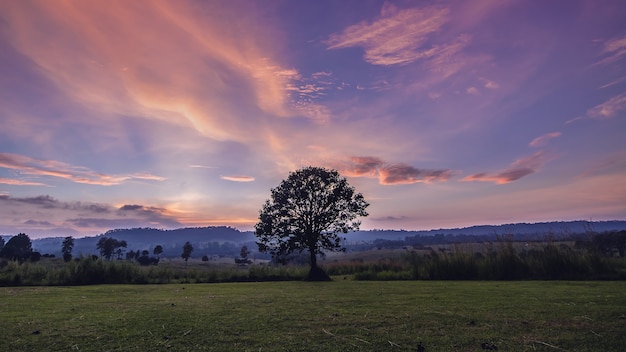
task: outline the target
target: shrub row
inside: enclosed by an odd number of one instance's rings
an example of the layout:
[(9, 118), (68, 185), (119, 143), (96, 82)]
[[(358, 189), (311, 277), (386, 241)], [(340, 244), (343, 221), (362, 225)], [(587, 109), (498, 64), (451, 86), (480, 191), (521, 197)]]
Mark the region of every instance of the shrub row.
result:
[(500, 243), (496, 250), (491, 249), (485, 253), (465, 251), (456, 247), (452, 252), (443, 251), (439, 252), (432, 250), (428, 253), (422, 254), (415, 251), (407, 251), (401, 259), (391, 260), (387, 259), (374, 263), (355, 262), (330, 264), (326, 269), (331, 275), (354, 275), (355, 279), (366, 280), (518, 280), (626, 280), (626, 258), (602, 255), (600, 252), (575, 250), (568, 246), (558, 246), (554, 244), (548, 244), (539, 249), (523, 250), (516, 250), (512, 242)]
[[(457, 248), (451, 251), (433, 251), (422, 253), (408, 251), (398, 258), (382, 260), (375, 262), (354, 261), (324, 265), (327, 274), (334, 276), (351, 276), (358, 280), (626, 280), (626, 258), (606, 255), (597, 251), (576, 250), (568, 246), (549, 244), (537, 249), (516, 249), (512, 242), (503, 242), (483, 253)], [(146, 267), (130, 261), (108, 261), (89, 257), (58, 265), (11, 261), (0, 262), (0, 286), (43, 285), (138, 284), (198, 283), (264, 281), (302, 280), (308, 272), (308, 266), (252, 266), (244, 270), (235, 268), (186, 268), (163, 265)]]
[(108, 284), (150, 284), (236, 282), (261, 281), (299, 280), (303, 278), (309, 270), (305, 267), (281, 266), (282, 267), (255, 266), (245, 270), (237, 269), (209, 268), (205, 269), (189, 268), (175, 268), (164, 265), (145, 267), (133, 262), (125, 261), (109, 261), (100, 259), (80, 258), (79, 260), (66, 263), (62, 266), (48, 265), (40, 263), (19, 263), (15, 261), (4, 262), (0, 270), (0, 286), (79, 285)]

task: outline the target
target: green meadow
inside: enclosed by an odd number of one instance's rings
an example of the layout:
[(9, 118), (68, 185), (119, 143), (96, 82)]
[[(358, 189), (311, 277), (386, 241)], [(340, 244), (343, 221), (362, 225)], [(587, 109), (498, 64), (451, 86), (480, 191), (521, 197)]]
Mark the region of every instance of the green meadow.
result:
[(626, 344), (626, 283), (620, 281), (356, 281), (337, 278), (331, 282), (283, 282), (141, 285), (103, 285), (60, 287), (0, 287), (1, 332), (0, 351), (418, 351), (418, 343), (427, 351), (482, 351), (488, 349), (503, 351), (624, 351)]

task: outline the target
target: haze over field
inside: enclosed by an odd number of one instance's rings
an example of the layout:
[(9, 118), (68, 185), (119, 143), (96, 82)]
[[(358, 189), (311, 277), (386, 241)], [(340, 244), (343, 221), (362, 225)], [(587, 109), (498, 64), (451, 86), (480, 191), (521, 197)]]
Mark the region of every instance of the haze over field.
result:
[(427, 229), (503, 223), (626, 218), (626, 6), (622, 0), (500, 1), (277, 1), (102, 1), (0, 1), (0, 234), (27, 233), (30, 237), (95, 235), (113, 228), (143, 227), (166, 228), (224, 225), (250, 231), (271, 188), (299, 167), (314, 165), (338, 169), (371, 204), (361, 229)]

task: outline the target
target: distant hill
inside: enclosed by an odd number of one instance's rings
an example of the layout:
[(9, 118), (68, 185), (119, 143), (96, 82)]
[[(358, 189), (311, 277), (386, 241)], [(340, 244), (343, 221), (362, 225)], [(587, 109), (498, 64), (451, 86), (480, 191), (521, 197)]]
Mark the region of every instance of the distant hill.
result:
[[(94, 237), (75, 238), (74, 255), (83, 254), (83, 255), (98, 254), (97, 245), (98, 240), (103, 237), (110, 237), (127, 242), (127, 250), (147, 250), (151, 252), (155, 246), (160, 245), (164, 248), (163, 256), (179, 256), (182, 252), (182, 246), (187, 241), (191, 242), (195, 249), (192, 256), (208, 254), (203, 252), (211, 252), (215, 254), (230, 253), (234, 251), (239, 252), (241, 245), (245, 243), (254, 242), (255, 238), (253, 232), (243, 232), (231, 227), (208, 227), (186, 228), (167, 230), (148, 228), (116, 229)], [(46, 238), (33, 240), (33, 248), (39, 252), (60, 255), (60, 250), (63, 238)]]
[[(475, 239), (491, 240), (498, 236), (511, 235), (520, 240), (544, 240), (549, 237), (557, 239), (579, 234), (626, 230), (626, 221), (570, 221), (566, 222), (522, 223), (499, 225), (485, 225), (462, 228), (417, 231), (397, 230), (374, 230), (353, 232), (346, 234), (346, 244), (352, 250), (370, 248), (384, 241), (393, 241), (398, 245), (420, 243), (431, 243), (439, 241), (443, 243), (463, 242)], [(203, 255), (237, 255), (242, 245), (247, 245), (251, 250), (256, 251), (254, 232), (248, 231), (240, 231), (234, 228), (222, 226), (223, 227), (204, 227), (164, 230), (149, 228), (115, 229), (95, 237), (75, 238), (74, 254), (97, 254), (96, 244), (102, 236), (112, 237), (119, 240), (124, 240), (128, 243), (127, 250), (152, 250), (157, 245), (163, 246), (164, 252), (162, 256), (177, 257), (182, 253), (182, 246), (187, 240), (194, 245), (193, 257), (199, 257)], [(33, 248), (39, 252), (59, 255), (63, 237), (33, 239)], [(10, 236), (3, 236), (7, 241)]]
[(549, 236), (556, 238), (560, 238), (574, 234), (582, 234), (590, 232), (600, 233), (610, 231), (615, 231), (626, 230), (626, 221), (614, 220), (616, 221), (573, 221), (553, 222), (531, 223), (520, 223), (497, 225), (480, 225), (462, 228), (444, 229), (437, 229), (417, 231), (407, 230), (381, 230), (359, 231), (348, 234), (346, 237), (349, 242), (367, 241), (373, 241), (377, 239), (396, 240), (405, 240), (412, 237), (419, 236), (433, 236), (437, 235), (452, 236), (502, 236), (511, 234), (518, 238), (531, 238), (542, 240)]

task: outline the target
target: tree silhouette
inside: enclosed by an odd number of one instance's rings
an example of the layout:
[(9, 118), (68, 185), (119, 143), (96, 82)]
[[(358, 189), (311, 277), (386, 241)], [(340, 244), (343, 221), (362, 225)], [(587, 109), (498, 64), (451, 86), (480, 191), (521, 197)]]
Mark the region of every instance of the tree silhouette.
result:
[(10, 238), (2, 248), (0, 251), (0, 257), (1, 257), (13, 260), (23, 261), (31, 257), (32, 249), (32, 242), (28, 235), (23, 233), (19, 233), (19, 234)]
[(65, 262), (69, 262), (72, 258), (72, 252), (74, 245), (74, 240), (72, 236), (67, 236), (69, 237), (65, 237), (62, 243), (62, 247), (61, 249), (63, 256), (63, 258)]
[(186, 265), (189, 258), (190, 258), (191, 254), (193, 251), (193, 247), (189, 241), (188, 241), (184, 244), (183, 249), (183, 251), (181, 255), (181, 256), (184, 260)]
[(116, 253), (121, 260), (122, 248), (126, 248), (127, 244), (125, 240), (119, 241), (113, 238), (109, 237), (103, 237), (98, 240), (97, 244), (97, 248), (100, 252), (100, 255), (110, 261), (112, 257)]
[(252, 263), (252, 262), (249, 258), (250, 251), (246, 245), (243, 245), (241, 249), (239, 258), (235, 258), (235, 263), (239, 265), (244, 265), (244, 266)]
[(306, 279), (313, 280), (326, 280), (330, 278), (317, 265), (317, 255), (323, 256), (325, 251), (344, 251), (338, 233), (346, 233), (352, 230), (358, 230), (360, 222), (354, 219), (360, 216), (368, 216), (366, 209), (368, 205), (361, 193), (357, 193), (337, 171), (318, 167), (307, 167), (291, 173), (278, 187), (271, 190), (271, 199), (267, 200), (260, 212), (259, 221), (255, 226), (255, 235), (260, 239), (257, 243), (260, 252), (269, 252), (275, 260), (294, 252), (308, 251), (310, 256), (310, 271)]
[(156, 245), (153, 251), (153, 254), (159, 258), (160, 254), (164, 253), (163, 252), (163, 247), (161, 245)]

